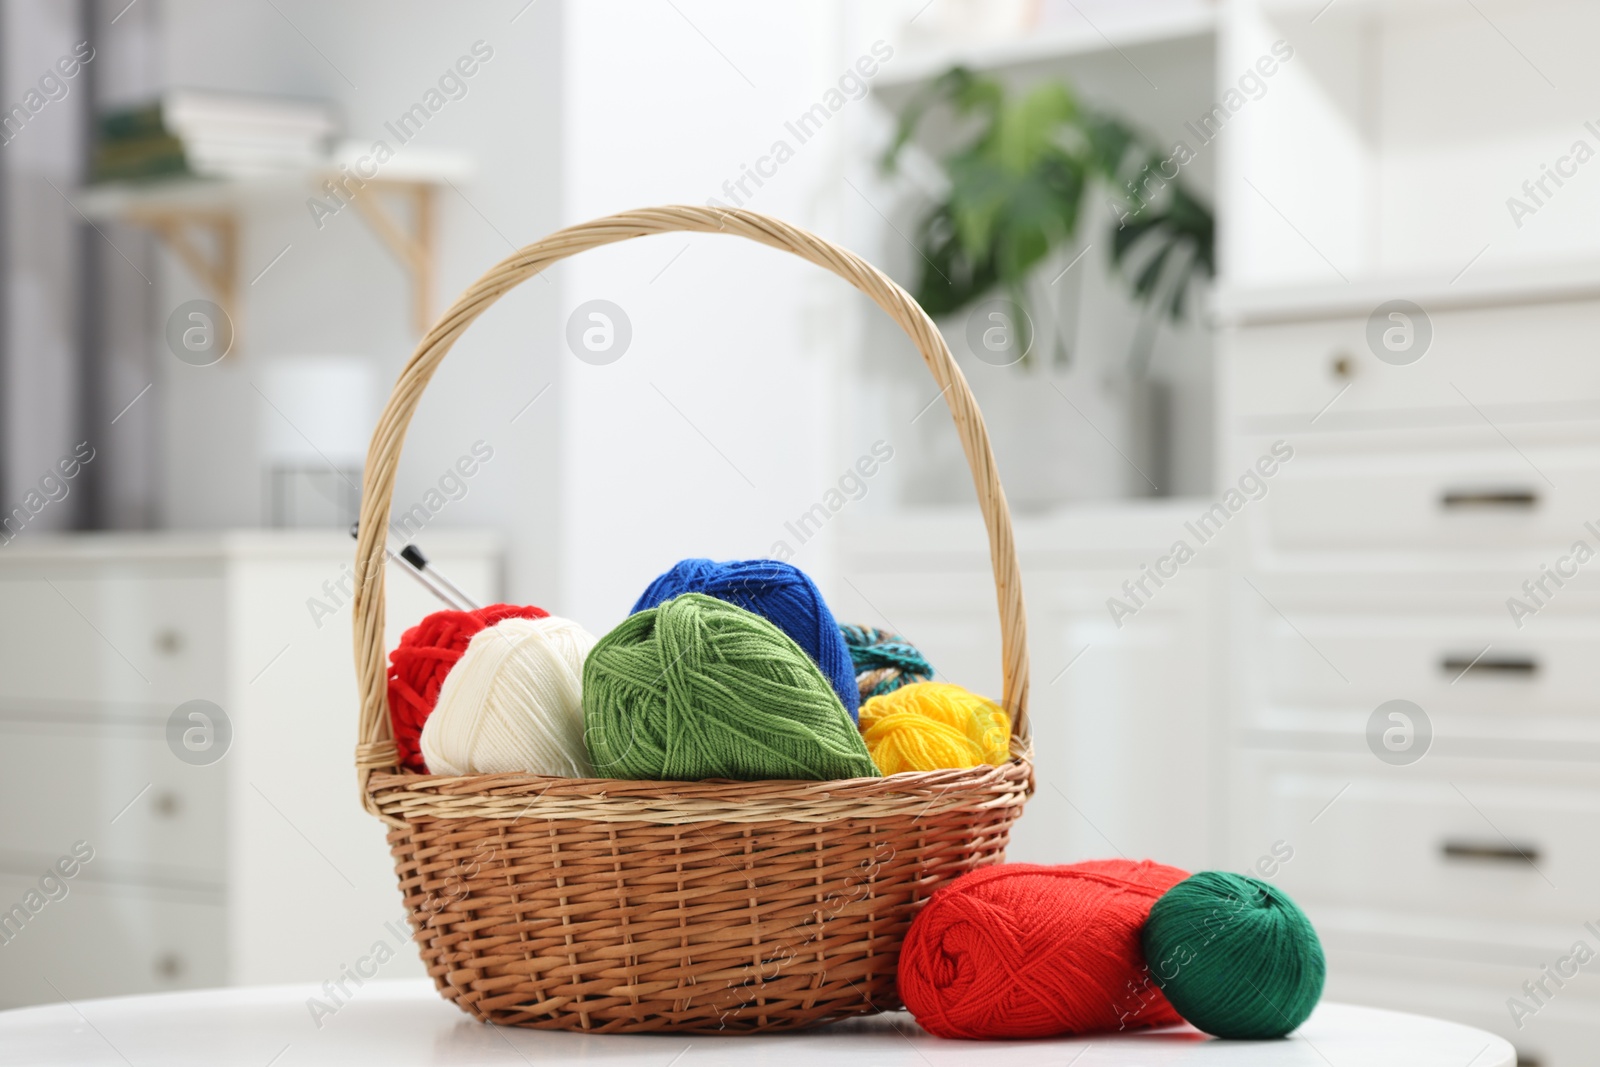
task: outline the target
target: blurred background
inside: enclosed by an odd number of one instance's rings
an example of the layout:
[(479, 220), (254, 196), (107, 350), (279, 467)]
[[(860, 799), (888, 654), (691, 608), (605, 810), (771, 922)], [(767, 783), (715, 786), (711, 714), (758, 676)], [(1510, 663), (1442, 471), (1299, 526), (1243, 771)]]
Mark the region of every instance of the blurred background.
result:
[[(1014, 515), (1027, 588), (1038, 787), (1010, 856), (1041, 863), (1120, 855), (1271, 878), (1307, 906), (1330, 953), (1329, 997), (1456, 1018), (1507, 1035), (1529, 1065), (1591, 1063), (1600, 1028), (1600, 859), (1600, 677), (1594, 560), (1600, 537), (1600, 71), (1589, 54), (1600, 10), (1577, 0), (827, 0), (754, 6), (704, 0), (307, 3), (303, 0), (2, 0), (0, 11), (0, 826), (0, 1005), (221, 984), (335, 980), (378, 939), (395, 945), (384, 978), (422, 973), (388, 925), (402, 914), (380, 825), (360, 809), (351, 766), (357, 703), (350, 644), (351, 539), (368, 437), (401, 365), (456, 293), (513, 250), (567, 224), (657, 203), (754, 209), (814, 230), (884, 268), (934, 314), (984, 411)], [(786, 558), (818, 578), (838, 618), (902, 632), (952, 681), (998, 695), (999, 641), (984, 530), (950, 415), (909, 340), (847, 284), (794, 258), (719, 235), (636, 239), (560, 263), (503, 296), (462, 338), (433, 381), (405, 441), (390, 547), (414, 543), (473, 601), (535, 603), (605, 633), (653, 577), (684, 556)], [(388, 643), (438, 602), (391, 562)]]

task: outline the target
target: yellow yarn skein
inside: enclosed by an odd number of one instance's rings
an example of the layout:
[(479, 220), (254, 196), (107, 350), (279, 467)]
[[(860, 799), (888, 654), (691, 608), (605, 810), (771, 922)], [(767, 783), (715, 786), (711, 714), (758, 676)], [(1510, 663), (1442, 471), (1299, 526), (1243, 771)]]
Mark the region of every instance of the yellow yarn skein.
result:
[(872, 759), (884, 776), (906, 771), (922, 771), (1003, 764), (1009, 757), (1010, 720), (1007, 714), (997, 703), (951, 683), (919, 682), (869, 699), (860, 706), (859, 725)]

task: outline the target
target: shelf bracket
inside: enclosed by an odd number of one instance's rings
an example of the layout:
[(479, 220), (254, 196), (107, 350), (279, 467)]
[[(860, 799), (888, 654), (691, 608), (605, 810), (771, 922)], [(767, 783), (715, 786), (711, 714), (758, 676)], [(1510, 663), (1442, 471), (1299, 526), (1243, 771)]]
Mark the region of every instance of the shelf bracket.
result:
[[(239, 328), (237, 279), (238, 275), (238, 220), (232, 213), (173, 209), (143, 209), (129, 212), (124, 216), (125, 221), (151, 230), (207, 290), (227, 316), (233, 326), (236, 347)], [(209, 251), (194, 239), (195, 230), (209, 235)]]
[[(388, 248), (392, 255), (410, 275), (412, 286), (413, 321), (419, 335), (424, 334), (432, 323), (431, 312), (435, 243), (435, 186), (424, 182), (373, 181), (360, 188), (355, 194), (352, 201), (370, 228)], [(411, 227), (405, 227), (375, 193), (380, 191), (393, 192), (410, 202)]]

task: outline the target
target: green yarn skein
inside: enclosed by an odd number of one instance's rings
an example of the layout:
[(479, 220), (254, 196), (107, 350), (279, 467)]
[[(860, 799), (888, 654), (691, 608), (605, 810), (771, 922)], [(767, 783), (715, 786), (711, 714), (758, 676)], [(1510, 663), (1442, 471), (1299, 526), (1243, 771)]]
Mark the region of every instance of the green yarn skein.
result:
[(588, 752), (598, 775), (626, 779), (699, 780), (835, 779), (880, 776), (855, 725), (827, 679), (804, 651), (777, 626), (750, 611), (700, 593), (687, 593), (631, 615), (596, 644), (584, 662), (582, 698)]
[(1306, 1020), (1318, 1002), (1325, 979), (1325, 956), (1317, 935), (1307, 916), (1282, 890), (1261, 880), (1224, 871), (1200, 872), (1170, 888), (1152, 907), (1141, 938), (1149, 972), (1179, 1015), (1201, 1031), (1227, 1039), (1281, 1038)]

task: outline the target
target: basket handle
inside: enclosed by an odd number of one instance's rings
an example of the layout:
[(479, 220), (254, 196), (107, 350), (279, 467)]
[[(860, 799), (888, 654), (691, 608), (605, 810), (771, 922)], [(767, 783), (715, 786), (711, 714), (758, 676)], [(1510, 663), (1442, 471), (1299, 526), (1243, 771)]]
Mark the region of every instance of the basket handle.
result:
[(987, 530), (1001, 624), (1003, 685), (1001, 702), (1012, 719), (1014, 741), (1025, 749), (1030, 734), (1026, 710), (1029, 684), (1024, 602), (1010, 516), (983, 420), (965, 379), (932, 320), (907, 292), (863, 259), (811, 233), (768, 216), (744, 210), (689, 206), (668, 206), (621, 213), (560, 230), (513, 253), (490, 269), (462, 294), (425, 335), (402, 370), (374, 432), (366, 459), (355, 572), (371, 579), (357, 582), (354, 600), (354, 648), (360, 695), (360, 716), (356, 762), (364, 805), (374, 811), (366, 786), (372, 772), (399, 768), (387, 706), (383, 553), (398, 463), (407, 428), (433, 374), (460, 335), (505, 293), (547, 267), (578, 252), (641, 236), (678, 232), (734, 234), (791, 253), (836, 273), (875, 301), (906, 332), (921, 353), (951, 411), (972, 474)]

